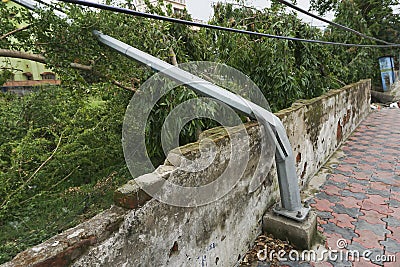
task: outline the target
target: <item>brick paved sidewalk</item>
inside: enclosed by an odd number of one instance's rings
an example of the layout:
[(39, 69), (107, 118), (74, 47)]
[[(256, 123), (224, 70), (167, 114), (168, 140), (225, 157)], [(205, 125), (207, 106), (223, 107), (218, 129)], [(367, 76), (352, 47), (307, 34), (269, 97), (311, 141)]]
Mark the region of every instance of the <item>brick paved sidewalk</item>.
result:
[[(339, 159), (339, 163), (332, 171), (316, 196), (312, 205), (318, 212), (319, 216), (318, 221), (320, 230), (326, 238), (326, 246), (336, 250), (338, 239), (345, 239), (347, 243), (347, 250), (360, 252), (360, 256), (366, 253), (372, 261), (361, 260), (361, 262), (345, 261), (334, 261), (310, 265), (322, 266), (400, 266), (400, 109), (386, 109), (371, 114), (358, 128), (352, 136), (341, 148), (345, 155)], [(397, 262), (384, 262), (382, 255), (397, 257)]]

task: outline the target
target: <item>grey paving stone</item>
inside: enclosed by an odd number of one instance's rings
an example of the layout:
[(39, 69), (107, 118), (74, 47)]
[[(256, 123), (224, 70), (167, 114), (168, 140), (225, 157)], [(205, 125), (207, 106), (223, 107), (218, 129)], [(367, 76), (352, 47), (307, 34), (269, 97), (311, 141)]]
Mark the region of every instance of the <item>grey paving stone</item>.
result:
[(388, 198), (390, 197), (390, 192), (386, 191), (378, 190), (370, 188), (371, 189), (368, 189), (366, 193), (372, 195), (379, 195), (383, 197)]
[(343, 238), (350, 239), (354, 237), (358, 237), (357, 233), (356, 235), (354, 231), (354, 230), (346, 228), (339, 227), (336, 225), (330, 222), (328, 222), (328, 223), (321, 226), (324, 228), (324, 232), (329, 233), (333, 233), (341, 235)]
[(396, 200), (392, 199), (393, 200), (385, 201), (388, 205), (389, 203), (389, 207), (397, 208), (400, 207), (400, 202)]
[(388, 230), (387, 230), (385, 225), (383, 224), (372, 224), (364, 220), (359, 220), (355, 222), (352, 222), (353, 225), (355, 225), (356, 229), (361, 230), (368, 230), (373, 232), (377, 235), (380, 236), (384, 236), (384, 234), (388, 234), (392, 233)]
[(354, 242), (346, 248), (350, 251), (357, 251), (360, 253), (360, 257), (366, 256), (367, 257), (366, 260), (370, 260), (375, 264), (382, 266), (383, 266), (383, 262), (381, 261), (376, 261), (376, 259), (378, 255), (380, 256), (384, 255), (384, 250), (382, 249), (368, 249), (364, 247), (360, 244), (356, 242), (352, 241)]
[(360, 174), (372, 176), (374, 173), (374, 171), (373, 170), (359, 169), (352, 175), (356, 177), (358, 177), (356, 176)]
[(358, 159), (362, 159), (366, 156), (360, 155), (351, 155), (352, 158)]
[(359, 218), (357, 217), (363, 215), (359, 208), (347, 208), (345, 207), (341, 204), (336, 204), (332, 209), (335, 213), (342, 214), (346, 214), (353, 218)]
[(395, 186), (391, 186), (390, 190), (391, 188), (391, 192), (400, 192), (400, 187)]
[(307, 199), (308, 204), (315, 204), (316, 202), (314, 198), (311, 198)]
[(368, 249), (366, 248), (360, 244), (356, 242), (353, 241), (352, 243), (347, 246), (347, 250), (351, 251), (351, 250), (360, 252), (360, 255), (362, 255), (362, 252)]
[(386, 168), (387, 167), (384, 168), (376, 167), (376, 171), (379, 173), (381, 171), (387, 171), (391, 170), (390, 171), (394, 169), (392, 167), (388, 168), (390, 167)]
[(377, 261), (377, 256), (381, 256), (385, 255), (384, 252), (384, 250), (378, 249), (370, 249), (371, 255), (370, 253), (369, 259), (370, 259), (372, 263), (382, 266), (384, 265), (384, 262), (380, 261), (382, 260)]
[(368, 147), (363, 146), (359, 145), (355, 146), (351, 146), (352, 150), (358, 152), (366, 152), (368, 151)]
[(391, 216), (388, 216), (388, 218), (384, 218), (381, 220), (385, 222), (389, 225), (387, 226), (394, 227), (400, 227), (400, 221), (397, 219)]
[(321, 193), (316, 194), (316, 198), (321, 200), (324, 199), (328, 200), (333, 203), (336, 203), (341, 201), (342, 199), (338, 196), (333, 196), (329, 195), (324, 192), (319, 192)]
[(332, 264), (333, 267), (350, 267), (354, 265), (351, 262), (347, 261), (339, 261), (341, 260), (333, 261), (329, 260), (326, 262), (330, 262), (328, 263)]
[(349, 197), (353, 197), (359, 200), (363, 200), (368, 198), (365, 193), (355, 193), (348, 190), (343, 190), (342, 192), (342, 196), (346, 197), (351, 196)]
[(400, 180), (400, 176), (398, 175), (394, 175), (393, 179), (394, 178), (397, 182), (398, 181)]
[(349, 178), (349, 183), (355, 183), (360, 184), (366, 186), (370, 183), (369, 182), (368, 180), (364, 180), (352, 178)]
[(377, 182), (381, 182), (385, 184), (392, 185), (392, 186), (397, 184), (396, 183), (396, 182), (386, 178), (381, 178), (376, 176), (372, 176), (371, 179), (371, 181)]
[(327, 212), (317, 211), (318, 218), (319, 217), (322, 219), (329, 219), (333, 218), (333, 215), (329, 212)]
[(380, 244), (384, 246), (386, 251), (388, 251), (392, 253), (396, 253), (400, 252), (400, 243), (393, 239), (389, 238), (385, 241), (380, 241)]
[(336, 182), (331, 180), (327, 180), (325, 183), (325, 185), (332, 185), (337, 187), (343, 189), (347, 187), (347, 184), (343, 182)]

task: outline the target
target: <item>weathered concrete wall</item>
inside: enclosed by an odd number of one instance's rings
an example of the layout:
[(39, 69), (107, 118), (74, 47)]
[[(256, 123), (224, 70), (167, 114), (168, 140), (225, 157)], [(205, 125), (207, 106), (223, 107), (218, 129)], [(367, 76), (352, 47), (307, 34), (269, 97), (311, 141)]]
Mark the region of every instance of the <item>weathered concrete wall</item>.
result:
[(283, 121), (297, 161), (297, 172), (300, 178), (300, 183), (303, 187), (308, 181), (320, 168), (340, 145), (342, 141), (346, 140), (349, 136), (363, 119), (370, 112), (370, 91), (371, 85), (370, 80), (364, 80), (356, 83), (337, 90), (332, 90), (320, 97), (309, 100), (304, 100), (294, 103), (291, 108), (283, 110), (276, 114)]
[[(274, 166), (269, 173), (261, 172), (257, 174), (267, 177), (261, 187), (253, 193), (249, 193), (249, 186), (254, 173), (254, 167), (259, 160), (260, 142), (259, 127), (257, 123), (248, 123), (246, 128), (250, 137), (250, 158), (245, 172), (242, 178), (232, 191), (216, 202), (195, 208), (183, 208), (166, 205), (152, 199), (132, 181), (117, 191), (115, 195), (115, 203), (123, 208), (115, 207), (78, 226), (20, 254), (4, 266), (62, 266), (66, 265), (81, 266), (234, 266), (260, 232), (262, 215), (278, 198), (276, 171)], [(370, 80), (365, 80), (338, 90), (332, 91), (318, 98), (296, 103), (290, 108), (276, 114), (283, 120), (296, 156), (299, 183), (304, 185), (355, 128), (368, 113), (370, 106)], [(171, 182), (178, 183), (184, 182), (192, 186), (207, 183), (216, 179), (225, 167), (229, 158), (228, 137), (219, 128), (205, 132), (203, 136), (213, 140), (217, 148), (215, 159), (212, 165), (201, 173), (184, 173), (172, 166), (168, 161), (156, 171)], [(198, 142), (181, 148), (182, 153), (189, 158), (196, 158), (200, 154)], [(174, 150), (169, 156), (170, 161), (174, 158)], [(237, 146), (244, 146), (239, 141)]]

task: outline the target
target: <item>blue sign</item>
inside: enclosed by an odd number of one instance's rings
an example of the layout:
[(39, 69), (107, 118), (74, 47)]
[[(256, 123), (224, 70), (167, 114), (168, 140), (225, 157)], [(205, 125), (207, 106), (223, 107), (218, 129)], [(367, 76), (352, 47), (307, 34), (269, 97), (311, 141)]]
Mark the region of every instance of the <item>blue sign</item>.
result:
[(382, 80), (383, 90), (384, 91), (388, 91), (390, 88), (393, 83), (394, 85), (395, 80), (394, 63), (394, 58), (390, 56), (386, 56), (384, 57), (380, 57), (379, 60), (380, 67)]

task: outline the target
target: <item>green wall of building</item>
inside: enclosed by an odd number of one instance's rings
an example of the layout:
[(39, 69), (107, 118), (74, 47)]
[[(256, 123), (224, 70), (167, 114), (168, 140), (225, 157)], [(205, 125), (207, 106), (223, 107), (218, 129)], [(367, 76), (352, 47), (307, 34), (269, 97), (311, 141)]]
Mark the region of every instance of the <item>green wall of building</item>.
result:
[[(42, 80), (42, 76), (40, 74), (47, 72), (52, 72), (52, 70), (48, 69), (44, 64), (28, 60), (22, 59), (10, 58), (0, 57), (0, 68), (6, 68), (11, 70), (14, 74), (14, 81), (24, 81), (28, 80), (28, 76), (23, 73), (32, 73), (32, 80)], [(11, 8), (16, 6), (22, 8), (24, 8), (10, 0), (2, 0), (3, 3), (5, 3), (7, 8)], [(21, 24), (16, 24), (16, 28), (19, 28), (25, 26), (23, 23)], [(7, 47), (3, 47), (3, 49), (8, 49)]]

